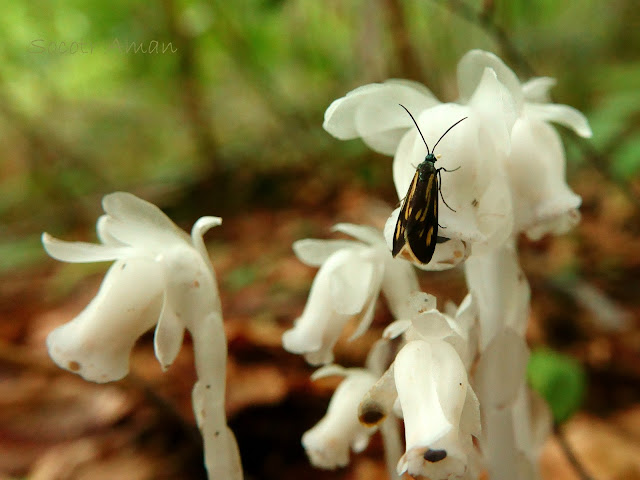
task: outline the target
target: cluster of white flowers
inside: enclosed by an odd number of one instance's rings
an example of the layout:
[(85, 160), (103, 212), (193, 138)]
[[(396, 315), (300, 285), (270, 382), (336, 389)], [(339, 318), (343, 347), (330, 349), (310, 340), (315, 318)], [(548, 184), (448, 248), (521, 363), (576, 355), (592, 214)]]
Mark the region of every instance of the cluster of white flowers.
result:
[[(451, 209), (439, 209), (443, 237), (425, 270), (443, 270), (464, 263), (469, 293), (458, 307), (450, 303), (439, 312), (435, 297), (421, 292), (413, 264), (391, 255), (392, 237), (400, 209), (394, 210), (382, 232), (367, 226), (340, 224), (334, 228), (354, 240), (300, 240), (293, 245), (296, 255), (308, 265), (319, 267), (304, 312), (283, 336), (284, 348), (321, 367), (313, 376), (343, 375), (324, 418), (301, 438), (313, 465), (328, 469), (347, 465), (350, 451), (363, 451), (374, 432), (381, 431), (391, 479), (405, 474), (433, 479), (477, 479), (486, 471), (492, 480), (537, 479), (537, 455), (550, 427), (546, 406), (524, 384), (528, 352), (524, 338), (529, 308), (530, 289), (517, 261), (516, 238), (522, 231), (532, 238), (564, 232), (578, 221), (580, 198), (570, 190), (564, 179), (565, 157), (559, 137), (548, 121), (561, 123), (584, 137), (592, 134), (584, 115), (569, 106), (548, 104), (549, 78), (537, 78), (523, 84), (494, 54), (471, 50), (458, 64), (459, 101), (441, 104), (423, 85), (399, 80), (364, 86), (333, 102), (326, 112), (324, 128), (339, 139), (361, 138), (376, 151), (394, 156), (393, 176), (399, 199), (404, 198), (418, 163), (426, 153), (420, 135), (399, 103), (411, 110), (425, 138), (435, 141), (450, 125), (466, 117), (439, 145), (440, 165), (456, 172), (442, 175), (441, 191)], [(176, 359), (186, 328), (193, 337), (198, 380), (193, 390), (193, 408), (204, 439), (206, 465), (211, 479), (241, 480), (242, 472), (235, 438), (227, 426), (224, 407), (227, 350), (216, 278), (202, 238), (208, 229), (221, 223), (220, 217), (199, 218), (188, 236), (155, 206), (128, 193), (117, 192), (103, 198), (104, 215), (96, 222), (100, 244), (61, 241), (43, 233), (43, 245), (51, 257), (68, 262), (114, 261), (95, 299), (73, 320), (55, 329), (46, 340), (50, 355), (58, 365), (96, 383), (117, 380), (128, 374), (130, 352), (137, 338), (155, 325), (155, 355), (165, 370)], [(394, 319), (370, 352), (365, 368), (346, 369), (333, 364), (333, 348), (348, 321), (359, 321), (352, 338), (362, 335), (371, 324), (380, 291), (384, 294)], [(405, 443), (401, 444), (399, 422), (404, 421)]]
[[(432, 145), (448, 127), (464, 117), (468, 117), (439, 143), (440, 166), (457, 172), (442, 174), (441, 192), (451, 209), (440, 208), (441, 234), (450, 240), (437, 244), (433, 258), (423, 269), (442, 270), (464, 263), (469, 293), (459, 307), (448, 305), (441, 314), (433, 297), (420, 292), (414, 268), (407, 262), (390, 254), (399, 208), (389, 217), (383, 233), (369, 227), (341, 224), (335, 229), (358, 240), (304, 240), (294, 243), (294, 251), (305, 264), (320, 267), (303, 314), (282, 338), (286, 350), (301, 354), (315, 366), (333, 361), (332, 350), (346, 323), (355, 316), (360, 323), (353, 337), (361, 335), (370, 325), (379, 291), (383, 292), (395, 321), (384, 331), (382, 342), (398, 344), (396, 357), (386, 362), (373, 350), (366, 369), (342, 369), (336, 366), (323, 366), (316, 375), (339, 374), (345, 376), (329, 406), (328, 414), (302, 438), (312, 464), (326, 469), (347, 465), (349, 449), (360, 452), (379, 425), (389, 457), (396, 457), (389, 475), (396, 479), (404, 473), (433, 480), (476, 479), (485, 471), (492, 480), (537, 479), (537, 455), (551, 425), (545, 404), (526, 386), (525, 373), (529, 353), (524, 337), (529, 311), (530, 288), (517, 260), (516, 238), (522, 231), (532, 239), (565, 232), (579, 220), (580, 199), (565, 183), (565, 154), (558, 134), (548, 122), (560, 123), (586, 138), (592, 134), (585, 116), (572, 107), (548, 103), (552, 78), (536, 78), (522, 84), (511, 70), (494, 54), (476, 50), (467, 53), (458, 64), (459, 101), (441, 104), (424, 85), (396, 79), (360, 87), (332, 103), (325, 113), (324, 129), (339, 139), (360, 138), (374, 150), (394, 157), (393, 176), (399, 199), (404, 199), (417, 167), (427, 152), (420, 135), (400, 103), (413, 113), (423, 135)], [(400, 418), (404, 421), (405, 451), (399, 453), (393, 438)]]

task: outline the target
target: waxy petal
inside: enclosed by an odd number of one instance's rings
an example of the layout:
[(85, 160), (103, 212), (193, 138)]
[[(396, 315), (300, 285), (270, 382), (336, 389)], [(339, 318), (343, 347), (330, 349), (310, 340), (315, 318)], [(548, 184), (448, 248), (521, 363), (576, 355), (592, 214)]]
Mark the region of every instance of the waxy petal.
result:
[(439, 103), (423, 85), (408, 81), (388, 81), (382, 84), (374, 84), (366, 85), (348, 93), (345, 97), (338, 99), (331, 104), (325, 113), (325, 120), (323, 126), (330, 134), (340, 139), (350, 139), (360, 137), (373, 149), (384, 154), (393, 155), (402, 136), (412, 125), (411, 119), (398, 104), (403, 104), (411, 111), (418, 112)]
[(155, 325), (162, 306), (163, 277), (160, 265), (152, 260), (142, 258), (138, 259), (121, 260), (114, 263), (107, 273), (97, 295), (91, 302), (76, 318), (52, 331), (47, 338), (47, 346), (50, 356), (58, 366), (78, 374), (87, 380), (101, 383), (121, 379), (128, 373), (130, 352), (138, 337)]
[(548, 103), (550, 100), (550, 96), (549, 92), (551, 88), (555, 86), (557, 82), (556, 79), (549, 77), (536, 77), (529, 80), (522, 85), (522, 89), (526, 102)]
[(589, 138), (593, 135), (587, 119), (580, 111), (568, 105), (554, 104), (527, 103), (525, 110), (525, 114), (533, 119), (549, 122), (557, 123), (566, 127), (572, 130), (581, 137)]
[(124, 257), (132, 253), (132, 248), (127, 246), (117, 246), (105, 245), (82, 242), (70, 242), (57, 239), (46, 232), (42, 234), (42, 244), (49, 256), (61, 261), (77, 263), (112, 261)]
[(334, 231), (344, 233), (368, 245), (374, 246), (383, 244), (384, 242), (383, 236), (379, 230), (370, 226), (347, 223), (338, 223), (331, 229)]
[(457, 75), (460, 99), (461, 103), (466, 103), (474, 94), (481, 83), (487, 68), (491, 69), (495, 74), (498, 81), (506, 87), (509, 93), (513, 98), (516, 110), (519, 112), (522, 108), (524, 102), (524, 98), (520, 82), (514, 72), (508, 67), (504, 63), (501, 59), (492, 53), (476, 49), (470, 51), (462, 57), (458, 64)]
[(109, 235), (126, 244), (143, 248), (163, 248), (174, 243), (191, 243), (188, 235), (174, 224), (158, 207), (127, 192), (116, 192), (103, 197), (103, 208), (109, 217), (103, 226)]
[(357, 369), (348, 369), (347, 374), (334, 393), (328, 407), (326, 415), (311, 429), (302, 436), (302, 443), (313, 465), (320, 468), (329, 469), (346, 466), (349, 461), (349, 452), (350, 448), (357, 452), (363, 450), (368, 443), (369, 438), (377, 429), (366, 427), (358, 421), (357, 410), (361, 399), (376, 381), (375, 376), (365, 370)]
[(292, 247), (295, 254), (301, 262), (309, 266), (319, 267), (333, 254), (339, 250), (346, 249), (359, 248), (363, 247), (360, 243), (352, 240), (330, 240), (304, 239), (294, 242)]
[(163, 370), (167, 370), (174, 361), (178, 354), (182, 345), (184, 336), (185, 326), (171, 309), (167, 307), (166, 297), (159, 317), (154, 335), (154, 352)]

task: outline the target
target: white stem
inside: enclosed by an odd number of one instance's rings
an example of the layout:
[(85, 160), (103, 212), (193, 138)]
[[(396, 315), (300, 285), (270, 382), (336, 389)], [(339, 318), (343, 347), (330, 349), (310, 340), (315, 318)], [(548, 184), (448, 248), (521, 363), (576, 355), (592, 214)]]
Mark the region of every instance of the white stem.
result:
[(400, 433), (397, 419), (392, 414), (381, 423), (379, 428), (382, 436), (383, 444), (385, 455), (385, 461), (390, 480), (401, 480), (402, 476), (397, 474), (397, 465), (404, 452), (403, 444)]
[[(471, 256), (464, 265), (468, 287), (477, 302), (480, 328), (480, 350), (482, 355), (493, 339), (505, 332), (507, 328), (523, 339), (528, 318), (530, 297), (529, 286), (519, 266), (515, 242), (513, 239), (503, 247), (482, 256)], [(522, 405), (514, 406), (514, 400), (510, 400), (503, 404), (501, 398), (505, 396), (505, 392), (496, 381), (495, 375), (476, 375), (475, 380), (481, 383), (477, 385), (480, 398), (482, 422), (482, 436), (481, 445), (491, 480), (510, 480), (521, 477), (523, 470), (523, 460), (522, 447), (516, 427), (530, 432), (530, 415)], [(512, 351), (506, 347), (505, 352)]]
[(196, 371), (199, 378), (193, 390), (193, 405), (196, 418), (203, 437), (205, 462), (210, 480), (242, 480), (243, 476), (239, 453), (236, 441), (232, 431), (227, 427), (225, 407), (226, 372), (227, 348), (221, 313), (212, 313), (191, 332), (193, 337)]

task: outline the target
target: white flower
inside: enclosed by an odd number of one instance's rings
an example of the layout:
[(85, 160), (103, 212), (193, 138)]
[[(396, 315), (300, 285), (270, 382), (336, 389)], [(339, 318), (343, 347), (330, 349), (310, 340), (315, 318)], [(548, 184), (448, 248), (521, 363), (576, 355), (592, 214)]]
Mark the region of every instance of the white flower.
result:
[(354, 317), (360, 318), (359, 326), (351, 338), (355, 338), (365, 332), (372, 320), (376, 301), (380, 291), (384, 293), (394, 316), (401, 317), (409, 314), (405, 294), (419, 289), (417, 279), (411, 265), (403, 260), (393, 259), (387, 248), (381, 233), (373, 228), (349, 224), (337, 224), (334, 229), (353, 236), (360, 241), (340, 240), (301, 240), (294, 244), (294, 252), (306, 264), (320, 268), (313, 282), (307, 303), (302, 314), (296, 321), (293, 328), (283, 334), (283, 347), (290, 352), (304, 354), (309, 363), (316, 364), (330, 363), (334, 357), (332, 351), (347, 321)]
[(191, 237), (180, 229), (157, 207), (128, 193), (118, 192), (103, 197), (103, 207), (106, 213), (97, 221), (97, 231), (101, 244), (60, 241), (44, 233), (42, 239), (44, 247), (51, 256), (62, 261), (77, 262), (115, 261), (105, 277), (96, 297), (76, 318), (52, 331), (47, 339), (49, 354), (56, 364), (94, 382), (106, 382), (120, 379), (128, 373), (130, 352), (137, 338), (156, 324), (154, 341), (155, 353), (163, 368), (167, 368), (174, 360), (180, 348), (185, 328), (189, 329), (194, 343), (195, 361), (198, 378), (192, 393), (195, 416), (204, 440), (205, 462), (210, 478), (242, 479), (242, 473), (239, 454), (233, 434), (227, 426), (224, 405), (227, 349), (216, 279), (202, 237), (208, 229), (221, 223), (219, 217), (202, 217), (193, 226)]
[(406, 451), (398, 464), (398, 474), (406, 471), (413, 476), (423, 476), (435, 480), (462, 478), (469, 474), (469, 455), (475, 455), (472, 437), (480, 434), (480, 418), (478, 401), (468, 381), (466, 370), (455, 349), (447, 342), (440, 340), (427, 341), (415, 340), (408, 343), (399, 351), (394, 363), (395, 382), (405, 425)]
[(558, 134), (547, 122), (554, 122), (570, 128), (583, 137), (589, 137), (593, 134), (584, 115), (570, 106), (549, 103), (548, 90), (555, 84), (555, 80), (547, 77), (535, 78), (521, 85), (515, 74), (495, 55), (479, 50), (471, 50), (460, 60), (458, 67), (458, 79), (461, 101), (466, 102), (472, 97), (484, 71), (489, 68), (496, 72), (498, 80), (508, 87), (515, 101), (518, 116), (511, 133), (511, 150), (506, 164), (513, 200), (515, 231), (524, 231), (532, 238), (536, 239), (547, 233), (564, 233), (579, 220), (578, 208), (581, 202), (580, 197), (571, 191), (565, 180), (565, 153)]
[[(418, 164), (423, 161), (427, 152), (421, 136), (406, 113), (397, 103), (403, 103), (413, 114), (430, 148), (434, 147), (441, 135), (453, 124), (463, 118), (468, 118), (449, 132), (437, 146), (437, 153), (442, 155), (435, 166), (451, 170), (461, 167), (454, 173), (442, 173), (441, 193), (454, 212), (441, 203), (439, 210), (440, 236), (452, 240), (437, 245), (434, 258), (425, 268), (439, 270), (455, 266), (468, 256), (471, 243), (475, 251), (499, 244), (511, 234), (513, 222), (510, 193), (503, 165), (510, 146), (510, 133), (516, 118), (515, 104), (508, 89), (499, 82), (494, 71), (487, 67), (479, 85), (467, 105), (441, 104), (424, 88), (412, 83), (388, 82), (380, 85), (363, 87), (334, 102), (325, 113), (325, 129), (339, 138), (351, 138), (359, 134), (370, 146), (380, 131), (384, 132), (385, 153), (394, 153), (393, 174), (399, 200), (406, 196)], [(389, 219), (385, 230), (388, 242), (398, 217), (398, 209)], [(376, 109), (376, 115), (366, 115), (372, 109)], [(443, 255), (442, 249), (452, 250)], [(406, 93), (413, 88), (412, 96)], [(366, 122), (357, 119), (368, 117)]]
[(416, 309), (410, 320), (400, 320), (392, 323), (384, 330), (383, 337), (392, 339), (404, 333), (407, 341), (416, 340), (444, 340), (453, 346), (463, 362), (465, 368), (469, 370), (475, 358), (477, 351), (477, 309), (472, 295), (468, 294), (458, 308), (450, 301), (444, 313), (437, 310), (435, 297), (422, 292), (417, 292), (410, 296), (410, 305)]
[(358, 421), (358, 406), (363, 397), (375, 382), (376, 378), (370, 371), (362, 369), (346, 369), (333, 365), (327, 365), (314, 373), (312, 380), (333, 375), (344, 376), (344, 380), (339, 385), (331, 398), (326, 415), (312, 428), (305, 433), (302, 438), (302, 443), (312, 464), (317, 467), (328, 469), (333, 469), (346, 466), (349, 462), (349, 454), (350, 448), (355, 452), (362, 452), (368, 444), (370, 436), (376, 431), (377, 427), (366, 427)]
[[(455, 212), (441, 202), (439, 210), (440, 236), (451, 240), (437, 245), (434, 257), (424, 269), (435, 270), (449, 268), (466, 259), (472, 246), (474, 254), (481, 254), (501, 245), (514, 233), (524, 231), (534, 239), (548, 232), (562, 233), (579, 219), (577, 209), (581, 199), (567, 187), (564, 176), (565, 164), (564, 152), (558, 134), (547, 122), (557, 122), (575, 130), (581, 136), (591, 136), (591, 131), (584, 116), (571, 107), (546, 103), (552, 79), (538, 77), (522, 85), (514, 73), (494, 54), (472, 49), (458, 64), (458, 81), (460, 96), (458, 103), (441, 103), (423, 86), (414, 82), (396, 80), (363, 86), (334, 101), (325, 113), (324, 129), (339, 139), (361, 138), (375, 150), (394, 156), (393, 175), (399, 199), (404, 199), (418, 164), (423, 161), (427, 151), (419, 133), (399, 104), (406, 106), (413, 114), (429, 146), (433, 149), (440, 136), (458, 120), (468, 117), (443, 138), (436, 151), (441, 157), (435, 166), (451, 170), (461, 167), (454, 173), (442, 172), (441, 191), (445, 201)], [(386, 223), (385, 234), (389, 247), (398, 215), (398, 208)]]
[(47, 340), (50, 355), (59, 366), (79, 374), (88, 380), (99, 382), (118, 380), (128, 373), (130, 351), (138, 337), (156, 324), (155, 345), (156, 355), (164, 369), (170, 365), (179, 351), (185, 327), (192, 327), (212, 312), (219, 312), (219, 301), (215, 279), (201, 236), (210, 228), (221, 223), (218, 217), (203, 217), (194, 226), (191, 239), (155, 206), (128, 193), (118, 192), (104, 197), (103, 206), (106, 213), (97, 222), (97, 231), (101, 244), (60, 241), (44, 232), (42, 240), (47, 253), (58, 260), (73, 262), (115, 261), (107, 273), (96, 297), (76, 318), (52, 331)]

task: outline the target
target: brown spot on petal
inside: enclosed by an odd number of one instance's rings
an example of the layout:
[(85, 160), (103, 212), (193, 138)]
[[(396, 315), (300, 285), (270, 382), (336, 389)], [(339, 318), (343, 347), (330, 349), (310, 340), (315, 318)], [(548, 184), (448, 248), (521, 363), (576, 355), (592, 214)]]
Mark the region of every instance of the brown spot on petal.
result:
[(462, 252), (458, 251), (454, 251), (453, 254), (455, 258), (459, 258), (463, 256)]
[(81, 365), (79, 362), (75, 361), (71, 361), (68, 365), (69, 370), (76, 372), (80, 370), (81, 369)]
[(472, 200), (471, 204), (473, 207), (477, 207), (479, 203), (477, 199), (473, 199), (473, 202)]
[(385, 418), (385, 413), (381, 410), (377, 408), (373, 407), (367, 409), (360, 414), (359, 419), (361, 423), (368, 426), (372, 426), (378, 424), (381, 420)]
[(439, 462), (447, 457), (447, 453), (446, 450), (437, 450), (429, 449), (424, 453), (423, 458), (427, 461), (433, 463)]
[(200, 284), (198, 280), (194, 280), (193, 285), (194, 288), (199, 288), (200, 286)]

